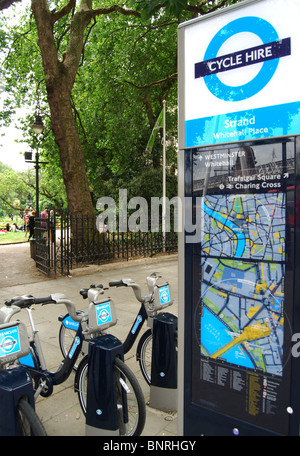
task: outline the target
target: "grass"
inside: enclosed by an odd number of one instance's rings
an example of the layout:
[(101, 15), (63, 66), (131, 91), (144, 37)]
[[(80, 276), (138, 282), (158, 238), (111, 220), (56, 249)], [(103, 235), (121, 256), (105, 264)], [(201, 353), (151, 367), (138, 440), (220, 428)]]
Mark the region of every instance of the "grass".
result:
[(26, 238), (23, 236), (25, 235), (24, 231), (20, 231), (22, 232), (6, 232), (4, 233), (0, 232), (0, 245), (3, 244), (20, 243), (24, 242), (28, 242), (28, 233)]
[(25, 233), (24, 231), (10, 232), (6, 232), (5, 228), (7, 223), (8, 223), (12, 226), (14, 222), (16, 222), (18, 227), (22, 227), (23, 226), (23, 222), (21, 218), (19, 216), (15, 216), (13, 221), (8, 217), (1, 217), (0, 220), (0, 245), (3, 244), (7, 244), (18, 243), (27, 242), (28, 240), (28, 233), (26, 238), (24, 237)]

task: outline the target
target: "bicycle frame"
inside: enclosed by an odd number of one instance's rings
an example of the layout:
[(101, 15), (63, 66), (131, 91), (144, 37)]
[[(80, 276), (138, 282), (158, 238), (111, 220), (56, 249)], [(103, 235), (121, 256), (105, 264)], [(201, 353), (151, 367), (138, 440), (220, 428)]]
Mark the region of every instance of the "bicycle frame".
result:
[[(36, 389), (35, 400), (39, 394), (46, 397), (52, 394), (53, 386), (63, 383), (69, 376), (82, 349), (83, 343), (87, 339), (85, 335), (90, 334), (90, 330), (87, 325), (88, 313), (77, 313), (75, 305), (62, 294), (55, 294), (44, 298), (35, 298), (31, 295), (19, 296), (15, 297), (11, 300), (5, 302), (5, 306), (0, 309), (0, 322), (5, 323), (9, 322), (13, 315), (17, 313), (22, 309), (26, 309), (29, 319), (32, 332), (32, 336), (29, 341), (29, 353), (25, 356), (19, 357), (19, 363), (25, 367), (31, 375), (35, 383)], [(51, 304), (56, 303), (65, 304), (72, 319), (78, 323), (78, 325), (72, 345), (67, 355), (63, 360), (56, 372), (50, 372), (47, 368), (42, 348), (38, 333), (33, 320), (31, 306), (34, 304)], [(99, 326), (98, 335), (101, 335), (101, 328)]]
[[(92, 373), (105, 353), (109, 353), (110, 363), (105, 362), (101, 364), (102, 369), (97, 371), (96, 384), (93, 376), (89, 376), (89, 381), (87, 386), (93, 394), (87, 395), (85, 378), (79, 377), (78, 388), (80, 403), (84, 409), (89, 408), (90, 413), (94, 418), (95, 408), (96, 412), (101, 411), (95, 403), (100, 391), (101, 395), (107, 396), (101, 385), (100, 376), (104, 377), (109, 386), (120, 389), (121, 396), (119, 401), (114, 395), (114, 410), (119, 417), (122, 412), (122, 426), (119, 431), (125, 434), (125, 426), (129, 421), (129, 406), (127, 409), (127, 394), (132, 393), (139, 411), (132, 413), (133, 419), (131, 432), (141, 432), (145, 421), (145, 405), (142, 391), (133, 373), (121, 360), (123, 356), (123, 345), (116, 337), (105, 333), (106, 329), (118, 323), (114, 303), (111, 298), (99, 300), (102, 290), (93, 290), (89, 294), (90, 302), (87, 312), (77, 312), (74, 303), (61, 294), (56, 294), (43, 298), (36, 298), (30, 295), (17, 296), (6, 302), (0, 310), (0, 322), (7, 324), (14, 314), (25, 308), (28, 314), (33, 336), (30, 341), (27, 334), (23, 337), (27, 343), (26, 351), (21, 351), (20, 362), (28, 373), (27, 377), (32, 388), (31, 376), (35, 384), (35, 399), (40, 394), (45, 397), (52, 395), (53, 385), (57, 385), (65, 381), (73, 370), (76, 361), (85, 343), (90, 343), (89, 357), (84, 358), (79, 365), (79, 371), (87, 376), (88, 363), (92, 363)], [(56, 372), (52, 372), (47, 369), (39, 336), (34, 324), (30, 307), (34, 304), (48, 304), (50, 303), (65, 304), (69, 312), (67, 319), (75, 321), (71, 324), (76, 327), (76, 333), (70, 349)], [(99, 422), (92, 420), (93, 426), (98, 429)], [(120, 375), (116, 382), (115, 365)], [(130, 382), (132, 389), (126, 385), (126, 377)], [(12, 341), (8, 341), (5, 345), (10, 348)], [(92, 404), (88, 405), (88, 399), (92, 398)], [(75, 392), (77, 382), (75, 377)], [(6, 357), (5, 362), (11, 361)], [(109, 370), (105, 371), (109, 363)], [(1, 364), (1, 352), (0, 354), (0, 366)]]
[(123, 344), (125, 354), (129, 352), (137, 338), (142, 327), (145, 321), (149, 318), (144, 305), (143, 302), (135, 320)]
[[(137, 300), (142, 304), (136, 318), (129, 332), (123, 345), (124, 347), (124, 353), (127, 353), (132, 347), (139, 334), (140, 331), (146, 319), (149, 327), (152, 329), (154, 317), (160, 313), (160, 309), (159, 309), (153, 305), (155, 295), (155, 291), (157, 280), (160, 278), (155, 273), (148, 277), (147, 278), (147, 282), (149, 294), (142, 296), (141, 291), (141, 287), (131, 279), (123, 279), (119, 281), (115, 282), (110, 282), (109, 285), (118, 287), (122, 286), (131, 287)], [(172, 298), (168, 295), (169, 302), (165, 305), (161, 306), (161, 308), (168, 306), (173, 302)]]
[[(130, 279), (125, 279), (118, 282), (110, 282), (110, 286), (127, 286), (132, 288), (136, 298), (141, 304), (139, 311), (129, 332), (123, 344), (124, 354), (129, 352), (136, 340), (145, 321), (147, 320), (149, 328), (152, 328), (153, 318), (158, 314), (157, 310), (147, 311), (145, 305), (151, 303), (153, 299), (154, 288), (159, 277), (155, 273), (150, 276), (147, 279), (148, 288), (150, 293), (145, 296), (142, 296), (141, 291), (141, 287), (132, 280)], [(79, 324), (71, 318), (68, 313), (64, 316), (58, 318), (67, 329), (77, 330)], [(89, 299), (93, 296), (95, 285), (91, 285), (90, 288), (80, 290), (80, 294), (86, 299), (91, 291), (92, 293)]]
[[(163, 313), (165, 308), (170, 306), (173, 302), (172, 294), (168, 282), (157, 285), (158, 276), (154, 273), (147, 277), (148, 293), (142, 297), (141, 287), (130, 278), (123, 279), (116, 282), (109, 282), (109, 287), (128, 287), (132, 288), (136, 299), (140, 302), (140, 308), (129, 331), (123, 344), (123, 351), (124, 355), (130, 351), (138, 337), (145, 321), (147, 320), (147, 325), (149, 329), (145, 331), (139, 339), (136, 350), (136, 359), (140, 364), (141, 370), (146, 380), (150, 385), (150, 375), (148, 372), (149, 361), (144, 360), (146, 355), (149, 360), (149, 349), (144, 348), (153, 346), (148, 344), (152, 337), (153, 325), (156, 317)], [(69, 314), (67, 314), (58, 318), (62, 325), (59, 334), (60, 345), (63, 355), (66, 356), (65, 333), (66, 329), (71, 330), (70, 336), (72, 337), (78, 325)], [(97, 293), (97, 287), (90, 285), (90, 287), (81, 289), (80, 293), (84, 299), (89, 299), (90, 302), (93, 297), (94, 293)], [(87, 354), (83, 349), (83, 354)]]
[(18, 364), (18, 359), (29, 354), (30, 348), (26, 326), (21, 321), (11, 321), (0, 324), (0, 337), (1, 341), (0, 354), (0, 400), (1, 404), (0, 427), (0, 436), (11, 436), (22, 435), (22, 431), (26, 432), (22, 425), (23, 420), (19, 416), (20, 411), (25, 414), (25, 421), (29, 424), (30, 430), (34, 436), (36, 431), (40, 435), (46, 435), (43, 427), (35, 410), (33, 385), (26, 368)]
[(30, 353), (25, 357), (19, 359), (20, 363), (26, 367), (35, 381), (41, 381), (41, 385), (36, 391), (35, 398), (40, 394), (46, 382), (48, 391), (45, 395), (47, 396), (51, 395), (54, 386), (63, 383), (68, 378), (72, 371), (75, 363), (82, 349), (82, 346), (85, 338), (82, 332), (82, 328), (80, 322), (73, 322), (78, 324), (73, 343), (67, 356), (63, 360), (57, 371), (52, 372), (47, 369), (38, 333), (35, 327), (30, 308), (26, 308), (28, 313), (33, 336), (30, 342)]
[[(136, 340), (145, 321), (150, 318), (145, 308), (144, 302), (142, 302), (141, 306), (133, 324), (123, 344), (124, 354), (128, 353), (132, 347)], [(71, 330), (78, 331), (79, 323), (75, 321), (71, 318), (69, 314), (65, 314), (64, 316), (59, 316), (58, 319), (66, 328)], [(84, 352), (84, 348), (82, 351)]]

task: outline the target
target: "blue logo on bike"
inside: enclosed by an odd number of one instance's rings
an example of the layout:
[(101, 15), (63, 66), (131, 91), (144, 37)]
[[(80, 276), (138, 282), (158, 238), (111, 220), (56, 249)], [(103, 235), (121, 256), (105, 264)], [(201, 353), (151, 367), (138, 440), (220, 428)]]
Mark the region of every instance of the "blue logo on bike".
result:
[(168, 303), (170, 300), (169, 287), (167, 286), (160, 288), (159, 291), (160, 302), (162, 305)]
[(6, 356), (15, 353), (19, 352), (21, 350), (20, 341), (19, 331), (18, 326), (8, 328), (0, 331), (0, 357)]
[(136, 334), (135, 333), (139, 325), (142, 320), (142, 317), (139, 315), (137, 318), (135, 323), (131, 331), (132, 334)]
[(107, 303), (103, 303), (95, 306), (96, 308), (97, 325), (101, 326), (100, 325), (108, 323), (112, 321), (111, 309), (110, 304), (108, 301)]
[(69, 356), (70, 360), (72, 358), (77, 347), (80, 343), (80, 339), (77, 335), (74, 340), (73, 346), (72, 347), (70, 351), (68, 356)]
[(74, 321), (69, 315), (63, 320), (64, 327), (65, 326), (67, 328), (74, 329), (72, 330), (77, 330), (79, 326), (79, 322)]

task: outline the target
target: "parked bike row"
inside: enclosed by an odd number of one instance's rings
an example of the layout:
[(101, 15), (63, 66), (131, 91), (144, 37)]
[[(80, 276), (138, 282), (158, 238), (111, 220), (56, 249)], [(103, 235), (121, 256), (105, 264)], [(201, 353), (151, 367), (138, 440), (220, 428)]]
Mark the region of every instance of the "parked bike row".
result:
[[(39, 395), (46, 397), (51, 395), (55, 386), (66, 381), (75, 369), (74, 388), (78, 395), (79, 402), (86, 419), (86, 435), (113, 435), (140, 436), (144, 428), (146, 417), (145, 401), (142, 390), (135, 376), (124, 361), (124, 355), (129, 352), (137, 339), (145, 322), (149, 328), (142, 334), (137, 345), (136, 356), (144, 378), (150, 386), (150, 404), (161, 404), (162, 398), (173, 405), (177, 386), (177, 317), (164, 311), (173, 303), (171, 288), (168, 283), (158, 284), (159, 276), (155, 273), (147, 278), (148, 293), (142, 297), (141, 287), (130, 278), (108, 283), (110, 287), (127, 287), (133, 290), (135, 298), (140, 304), (140, 308), (124, 342), (106, 331), (118, 323), (114, 301), (104, 296), (106, 288), (101, 284), (79, 290), (82, 298), (88, 300), (88, 311), (77, 310), (75, 303), (62, 294), (53, 294), (47, 297), (37, 298), (31, 295), (17, 296), (6, 302), (0, 309), (0, 401), (5, 409), (4, 419), (0, 419), (0, 435), (47, 435), (35, 409), (35, 402)], [(67, 310), (66, 315), (57, 317), (61, 323), (59, 334), (59, 344), (63, 357), (63, 361), (55, 372), (51, 372), (47, 367), (38, 332), (33, 319), (32, 305), (39, 305), (64, 304)], [(16, 320), (15, 315), (26, 308), (31, 328), (30, 338), (24, 323)], [(164, 404), (169, 409), (169, 403)]]

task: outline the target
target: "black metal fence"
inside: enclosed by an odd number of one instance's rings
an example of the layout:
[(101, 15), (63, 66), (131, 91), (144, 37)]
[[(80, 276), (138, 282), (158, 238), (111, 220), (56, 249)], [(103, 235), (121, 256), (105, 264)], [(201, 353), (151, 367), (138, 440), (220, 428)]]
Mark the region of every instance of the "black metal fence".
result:
[(169, 232), (164, 235), (160, 232), (133, 232), (129, 231), (125, 232), (117, 230), (113, 232), (105, 231), (100, 232), (97, 228), (97, 217), (73, 217), (66, 215), (58, 217), (54, 216), (48, 219), (36, 218), (35, 223), (35, 239), (32, 244), (32, 256), (35, 260), (37, 268), (48, 275), (67, 275), (77, 266), (89, 264), (101, 264), (121, 260), (127, 260), (131, 258), (153, 256), (160, 253), (172, 253), (177, 251), (177, 233)]

